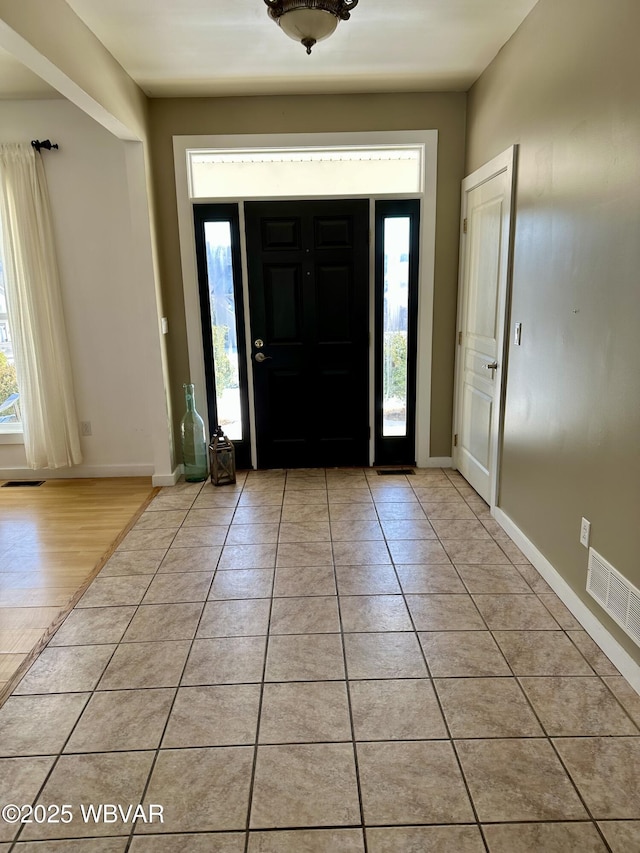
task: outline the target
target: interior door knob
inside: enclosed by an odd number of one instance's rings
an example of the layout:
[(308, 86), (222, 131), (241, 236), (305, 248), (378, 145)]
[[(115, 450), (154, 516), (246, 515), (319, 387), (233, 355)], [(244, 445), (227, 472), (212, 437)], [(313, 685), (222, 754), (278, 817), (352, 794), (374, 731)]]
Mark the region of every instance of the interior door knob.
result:
[(254, 357), (256, 362), (261, 363), (267, 360), (270, 360), (271, 358), (270, 356), (266, 356), (264, 353), (260, 352), (257, 352)]
[(486, 369), (493, 370), (497, 369), (498, 365), (499, 364), (495, 361), (484, 365)]

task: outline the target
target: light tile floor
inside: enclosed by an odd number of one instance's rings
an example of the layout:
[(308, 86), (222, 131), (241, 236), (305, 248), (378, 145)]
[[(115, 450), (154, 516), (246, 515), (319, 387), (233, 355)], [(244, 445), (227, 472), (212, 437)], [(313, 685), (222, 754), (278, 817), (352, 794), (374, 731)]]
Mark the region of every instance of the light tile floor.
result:
[[(418, 470), (414, 476), (380, 476), (373, 470), (249, 472), (236, 487), (182, 484), (158, 494), (0, 711), (0, 803), (37, 804), (31, 824), (0, 823), (0, 851), (100, 853), (468, 853), (632, 853), (640, 848), (640, 700), (497, 524), (475, 492), (454, 471)], [(83, 820), (81, 804), (162, 805), (164, 821)]]

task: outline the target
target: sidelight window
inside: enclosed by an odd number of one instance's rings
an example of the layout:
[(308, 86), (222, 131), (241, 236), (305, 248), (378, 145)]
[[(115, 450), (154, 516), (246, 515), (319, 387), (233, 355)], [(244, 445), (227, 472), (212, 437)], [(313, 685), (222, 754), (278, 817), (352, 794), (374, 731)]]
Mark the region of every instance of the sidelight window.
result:
[(218, 424), (236, 447), (236, 459), (239, 467), (248, 466), (250, 457), (250, 449), (246, 387), (247, 383), (245, 359), (243, 305), (240, 266), (238, 205), (197, 205), (194, 210), (198, 271), (207, 393), (207, 407), (210, 434)]
[(416, 381), (418, 260), (419, 200), (379, 201), (376, 205), (376, 464), (413, 464), (415, 460), (415, 403)]
[(407, 429), (408, 332), (410, 231), (411, 217), (385, 217), (383, 227), (383, 294), (382, 331), (382, 379), (383, 415), (382, 436), (406, 436)]
[(234, 441), (242, 440), (243, 434), (240, 400), (237, 335), (233, 266), (231, 247), (231, 223), (227, 221), (210, 221), (204, 223), (209, 304), (215, 376), (215, 390), (218, 421), (227, 436)]

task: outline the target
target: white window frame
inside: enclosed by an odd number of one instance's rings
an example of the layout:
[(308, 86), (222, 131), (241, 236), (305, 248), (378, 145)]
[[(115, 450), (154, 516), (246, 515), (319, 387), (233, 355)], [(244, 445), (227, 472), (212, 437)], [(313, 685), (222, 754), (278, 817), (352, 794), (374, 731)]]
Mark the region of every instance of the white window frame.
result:
[[(247, 285), (246, 248), (244, 241), (243, 202), (252, 198), (190, 198), (188, 167), (188, 150), (225, 150), (308, 148), (333, 148), (341, 146), (424, 145), (421, 193), (371, 195), (371, 229), (374, 234), (375, 200), (390, 198), (421, 198), (421, 226), (416, 408), (416, 463), (421, 467), (439, 464), (440, 460), (432, 460), (430, 453), (432, 349), (437, 183), (437, 130), (415, 131), (381, 131), (377, 132), (298, 134), (174, 136), (173, 140), (177, 206), (190, 376), (201, 404), (200, 409), (206, 413), (206, 390), (192, 205), (196, 203), (239, 203), (243, 264), (242, 271), (245, 305), (249, 306)], [(255, 465), (255, 418), (252, 395), (252, 365), (248, 361), (250, 424), (253, 445), (252, 455)], [(371, 271), (370, 327), (373, 341), (374, 323), (374, 244), (371, 240)], [(373, 426), (374, 386), (374, 345), (370, 349), (370, 422)], [(250, 341), (249, 310), (245, 310), (246, 339)], [(292, 200), (327, 197), (302, 195), (288, 198)], [(373, 437), (369, 457), (373, 463)], [(335, 199), (342, 196), (328, 196)]]

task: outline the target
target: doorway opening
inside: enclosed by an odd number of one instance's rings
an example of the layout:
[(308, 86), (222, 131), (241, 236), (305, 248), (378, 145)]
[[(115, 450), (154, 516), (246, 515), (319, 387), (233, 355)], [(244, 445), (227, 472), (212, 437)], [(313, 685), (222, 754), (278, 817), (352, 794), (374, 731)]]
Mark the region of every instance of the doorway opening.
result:
[[(230, 423), (242, 423), (242, 441), (247, 441), (249, 467), (272, 467), (277, 464), (294, 468), (297, 465), (319, 464), (312, 460), (322, 458), (320, 465), (377, 464), (376, 413), (382, 407), (376, 398), (382, 392), (376, 383), (376, 323), (375, 322), (375, 211), (378, 203), (411, 199), (421, 213), (416, 220), (416, 244), (421, 248), (414, 305), (416, 331), (412, 339), (416, 349), (416, 364), (409, 379), (406, 404), (407, 434), (403, 437), (414, 444), (410, 452), (388, 464), (428, 464), (431, 368), (431, 317), (433, 304), (433, 255), (435, 241), (436, 130), (404, 133), (298, 134), (297, 136), (174, 137), (178, 207), (191, 378), (201, 399), (205, 398), (209, 432), (219, 417), (218, 412), (222, 400), (216, 384), (215, 358), (209, 358), (209, 368), (204, 350), (214, 351), (213, 332), (204, 328), (214, 325), (232, 327), (211, 317), (211, 288), (202, 287), (204, 250), (194, 251), (197, 216), (193, 209), (228, 205), (237, 211), (240, 283), (235, 279), (236, 323), (244, 326), (246, 389), (237, 370), (235, 411), (238, 411), (237, 394), (246, 399), (241, 418), (230, 416)], [(276, 367), (273, 356), (269, 360), (264, 336), (258, 333), (252, 305), (258, 299), (252, 280), (263, 271), (256, 272), (256, 253), (250, 244), (250, 224), (252, 204), (362, 202), (369, 210), (366, 237), (359, 264), (367, 283), (356, 300), (361, 307), (363, 333), (357, 385), (359, 394), (338, 389), (335, 370), (331, 383), (326, 372), (325, 384), (333, 386), (333, 396), (344, 399), (332, 407), (347, 412), (347, 403), (360, 399), (359, 411), (367, 412), (333, 420), (334, 435), (320, 435), (329, 420), (313, 415), (307, 403), (300, 407), (305, 425), (314, 424), (316, 438), (301, 443), (336, 447), (341, 443), (359, 446), (357, 453), (301, 455), (296, 463), (294, 454), (277, 459), (258, 446), (262, 444), (259, 426), (264, 410), (259, 388), (262, 374), (266, 385), (273, 387)], [(264, 175), (280, 174), (282, 150), (303, 169), (292, 183), (283, 182), (278, 193), (255, 180), (258, 159)], [(323, 317), (316, 314), (314, 322), (344, 322), (344, 312), (339, 306), (344, 291), (334, 286), (333, 297), (324, 300)], [(221, 164), (228, 173), (253, 174), (242, 194), (222, 179)], [(226, 360), (241, 363), (240, 336), (237, 332), (234, 351), (231, 334), (225, 340)], [(373, 177), (358, 187), (344, 180), (344, 176), (359, 174), (363, 162)], [(405, 182), (394, 192), (394, 184), (379, 178), (390, 164)], [(310, 169), (317, 175), (325, 174), (319, 185), (309, 192)], [(273, 430), (274, 416), (268, 418), (275, 443), (281, 442), (282, 430)], [(333, 279), (325, 274), (322, 292), (330, 293)], [(361, 439), (346, 434), (345, 425), (352, 425)], [(333, 185), (325, 177), (340, 173), (343, 178)], [(315, 412), (330, 411), (330, 405), (316, 405)], [(189, 281), (201, 281), (200, 290), (195, 293)], [(231, 396), (229, 387), (224, 388), (224, 396)], [(287, 289), (279, 282), (279, 294)], [(290, 299), (280, 300), (291, 308)], [(208, 296), (208, 307), (201, 294)], [(303, 316), (310, 313), (303, 305)], [(254, 342), (263, 341), (261, 349)], [(225, 358), (219, 372), (224, 372)]]

